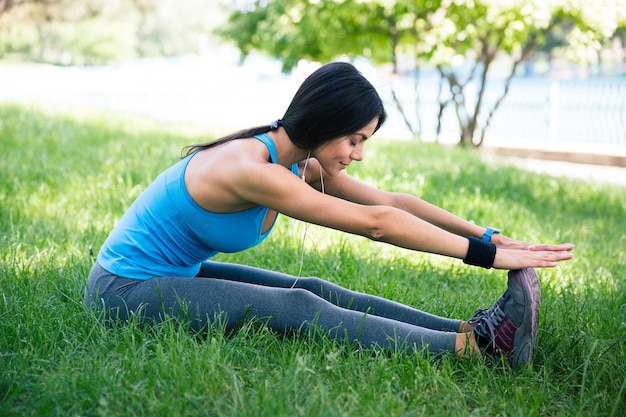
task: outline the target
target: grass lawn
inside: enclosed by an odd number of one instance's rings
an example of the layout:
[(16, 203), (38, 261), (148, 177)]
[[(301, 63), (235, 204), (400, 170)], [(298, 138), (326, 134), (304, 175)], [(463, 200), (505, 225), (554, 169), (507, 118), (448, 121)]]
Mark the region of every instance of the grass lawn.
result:
[[(557, 243), (569, 241), (577, 245), (575, 259), (551, 270), (540, 270), (542, 301), (537, 350), (532, 370), (518, 372), (472, 360), (462, 361), (450, 356), (434, 361), (422, 356), (342, 347), (319, 335), (286, 337), (250, 323), (227, 337), (218, 325), (201, 338), (167, 322), (152, 331), (133, 323), (107, 326), (83, 306), (82, 295), (94, 255), (122, 212), (159, 172), (176, 161), (184, 145), (207, 139), (201, 134), (139, 118), (96, 112), (70, 116), (69, 112), (0, 105), (0, 416), (394, 416), (626, 416), (626, 188), (538, 175), (482, 161), (478, 153), (411, 142), (368, 140), (364, 162), (351, 167), (351, 173), (376, 186), (420, 196), (478, 224), (499, 226), (510, 236), (525, 240)], [(468, 319), (477, 308), (490, 306), (506, 287), (506, 272), (469, 267), (456, 260), (412, 252), (317, 227), (309, 228), (302, 275), (323, 277), (352, 289), (390, 298), (439, 315)], [(221, 255), (216, 259), (253, 265), (297, 274), (304, 224), (281, 217), (271, 237), (258, 247), (237, 255)]]

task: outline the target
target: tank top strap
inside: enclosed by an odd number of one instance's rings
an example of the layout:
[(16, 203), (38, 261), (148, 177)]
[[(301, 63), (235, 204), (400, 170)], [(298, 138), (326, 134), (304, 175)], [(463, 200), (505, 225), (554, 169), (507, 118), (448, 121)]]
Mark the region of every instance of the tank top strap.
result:
[[(268, 149), (272, 163), (277, 163), (277, 154), (276, 147), (273, 141), (270, 136), (265, 133), (260, 133), (262, 134), (254, 135), (253, 137), (265, 144)], [(291, 166), (291, 171), (297, 176), (299, 176), (299, 168), (297, 163)]]
[(265, 144), (268, 149), (270, 154), (270, 158), (273, 163), (277, 163), (277, 153), (275, 145), (272, 139), (266, 133), (262, 133), (262, 134), (255, 135), (254, 138), (258, 139), (260, 141)]

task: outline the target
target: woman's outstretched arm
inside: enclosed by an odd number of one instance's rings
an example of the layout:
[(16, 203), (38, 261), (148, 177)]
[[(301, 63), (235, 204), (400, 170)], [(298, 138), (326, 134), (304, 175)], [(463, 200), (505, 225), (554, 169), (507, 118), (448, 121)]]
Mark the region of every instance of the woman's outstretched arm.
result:
[[(483, 229), (433, 206), (415, 203), (410, 207), (399, 208), (395, 194), (369, 190), (367, 186), (355, 180), (336, 182), (339, 177), (350, 178), (342, 173), (327, 181), (327, 194), (323, 194), (306, 184), (283, 168), (266, 164), (251, 163), (239, 166), (232, 185), (234, 190), (242, 199), (269, 207), (290, 217), (399, 246), (404, 248), (462, 259), (467, 257), (469, 246), (468, 236), (482, 236)], [(532, 250), (503, 247), (497, 249), (493, 267), (503, 269), (518, 269), (528, 267), (554, 267), (558, 262), (572, 258), (571, 248), (563, 247), (559, 250)], [(354, 186), (353, 190), (347, 190), (348, 185)], [(432, 221), (421, 218), (419, 214)]]
[[(334, 195), (357, 203), (369, 205), (386, 205), (398, 208), (449, 232), (460, 236), (481, 238), (485, 232), (486, 228), (475, 224), (453, 214), (418, 197), (403, 193), (392, 193), (381, 190), (363, 183), (351, 177), (345, 173), (341, 174), (327, 181), (329, 184), (326, 188)], [(548, 251), (570, 251), (575, 247), (571, 244), (537, 244), (513, 239), (502, 234), (493, 234), (490, 240), (499, 248)]]

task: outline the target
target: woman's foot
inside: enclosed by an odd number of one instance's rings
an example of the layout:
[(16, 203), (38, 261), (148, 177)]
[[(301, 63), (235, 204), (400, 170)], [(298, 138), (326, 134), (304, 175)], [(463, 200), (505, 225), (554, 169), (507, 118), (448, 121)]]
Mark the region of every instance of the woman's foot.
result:
[(527, 268), (508, 272), (508, 289), (493, 306), (485, 310), (478, 310), (467, 324), (476, 326), (473, 331), (478, 345), (483, 352), (497, 357), (504, 355), (513, 369), (519, 369), (529, 364), (532, 359), (536, 339), (538, 318), (540, 306), (540, 288), (538, 278), (533, 268)]

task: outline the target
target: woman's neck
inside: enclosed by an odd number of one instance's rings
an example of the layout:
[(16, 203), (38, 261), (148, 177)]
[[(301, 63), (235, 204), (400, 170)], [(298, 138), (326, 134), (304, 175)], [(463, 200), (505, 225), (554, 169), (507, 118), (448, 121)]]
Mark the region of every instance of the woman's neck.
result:
[(285, 129), (281, 125), (278, 129), (268, 132), (267, 133), (273, 141), (276, 147), (278, 163), (288, 168), (295, 163), (297, 163), (305, 159), (310, 151), (299, 148), (292, 142)]

